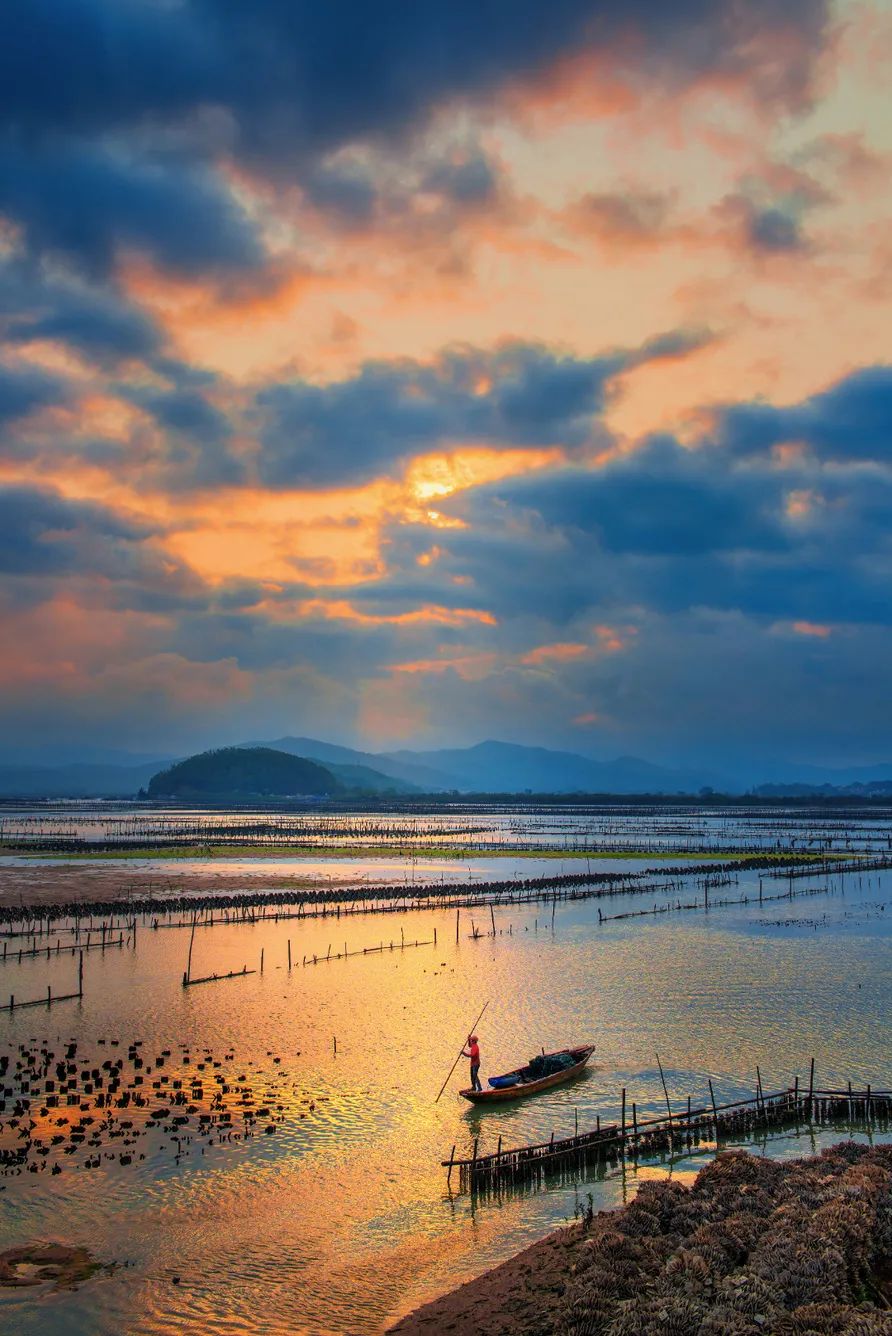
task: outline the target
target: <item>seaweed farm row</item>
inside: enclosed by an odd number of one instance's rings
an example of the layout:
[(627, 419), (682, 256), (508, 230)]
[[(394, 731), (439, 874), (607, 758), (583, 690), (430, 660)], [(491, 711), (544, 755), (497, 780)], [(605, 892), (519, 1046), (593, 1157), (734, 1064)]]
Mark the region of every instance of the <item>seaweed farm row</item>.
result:
[(792, 851), (818, 852), (892, 849), (892, 808), (881, 806), (829, 811), (797, 805), (767, 812), (759, 808), (642, 807), (548, 807), (524, 809), (444, 802), (421, 812), (399, 805), (371, 812), (279, 811), (191, 811), (179, 809), (47, 806), (8, 810), (0, 819), (0, 848), (7, 853), (60, 855), (126, 853), (148, 850), (196, 854), (217, 849), (256, 851), (272, 848), (295, 852), (379, 848), (411, 856), (416, 852), (434, 849), (473, 854), (552, 852), (578, 856), (635, 850), (647, 853), (749, 851), (782, 847)]
[(588, 899), (606, 896), (682, 891), (690, 880), (699, 878), (707, 903), (718, 908), (719, 900), (709, 900), (709, 889), (734, 884), (742, 872), (758, 872), (764, 877), (786, 879), (789, 891), (766, 895), (760, 888), (758, 900), (792, 897), (793, 882), (807, 878), (831, 878), (892, 868), (892, 854), (848, 859), (813, 857), (792, 862), (788, 856), (763, 852), (726, 862), (715, 861), (703, 864), (660, 865), (658, 869), (624, 872), (578, 872), (527, 878), (516, 877), (482, 881), (421, 883), (301, 889), (178, 893), (175, 888), (161, 894), (127, 893), (106, 901), (75, 901), (38, 905), (9, 904), (0, 906), (0, 936), (37, 937), (59, 931), (71, 923), (78, 937), (85, 922), (93, 931), (96, 920), (124, 915), (130, 923), (138, 918), (152, 927), (198, 915), (202, 922), (255, 922), (261, 919), (307, 918), (376, 913), (398, 913), (427, 908), (455, 908)]

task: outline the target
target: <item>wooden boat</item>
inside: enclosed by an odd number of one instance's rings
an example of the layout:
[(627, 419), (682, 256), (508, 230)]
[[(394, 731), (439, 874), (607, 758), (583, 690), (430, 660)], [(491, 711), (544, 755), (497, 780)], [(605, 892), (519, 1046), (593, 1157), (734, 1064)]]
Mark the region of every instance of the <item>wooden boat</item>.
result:
[(526, 1066), (492, 1079), (506, 1081), (516, 1077), (516, 1083), (476, 1091), (470, 1088), (459, 1091), (462, 1097), (476, 1104), (486, 1104), (528, 1097), (572, 1079), (582, 1072), (594, 1051), (595, 1045), (583, 1045), (542, 1055), (548, 1058), (570, 1053), (574, 1060), (572, 1065), (546, 1076), (534, 1078)]

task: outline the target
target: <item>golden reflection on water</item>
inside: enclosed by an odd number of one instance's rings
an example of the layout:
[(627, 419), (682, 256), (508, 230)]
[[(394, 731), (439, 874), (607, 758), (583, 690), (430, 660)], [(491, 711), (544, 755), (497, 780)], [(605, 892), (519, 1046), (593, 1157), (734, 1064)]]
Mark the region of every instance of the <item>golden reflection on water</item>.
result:
[[(104, 1165), (94, 1172), (6, 1179), (0, 1244), (38, 1236), (89, 1243), (100, 1258), (133, 1264), (44, 1306), (15, 1298), (15, 1328), (22, 1333), (114, 1333), (371, 1332), (426, 1297), (470, 1277), (566, 1219), (589, 1190), (598, 1206), (614, 1203), (669, 1167), (641, 1163), (573, 1187), (472, 1203), (467, 1197), (447, 1200), (441, 1159), (468, 1151), (541, 1140), (617, 1119), (622, 1085), (643, 1117), (665, 1109), (655, 1052), (660, 1052), (672, 1101), (705, 1100), (708, 1075), (719, 1099), (752, 1092), (757, 1062), (766, 1088), (787, 1084), (815, 1055), (820, 1080), (888, 1081), (886, 1020), (891, 999), (885, 922), (844, 921), (842, 903), (830, 895), (818, 905), (836, 919), (822, 933), (761, 927), (758, 908), (599, 925), (594, 903), (559, 907), (552, 933), (549, 912), (529, 906), (496, 912), (497, 937), (469, 941), (470, 918), (442, 911), (197, 929), (192, 976), (250, 967), (258, 973), (183, 990), (189, 929), (139, 930), (136, 952), (112, 950), (86, 958), (84, 1004), (2, 1018), (9, 1040), (76, 1038), (93, 1055), (99, 1039), (142, 1040), (146, 1048), (234, 1053), (234, 1068), (262, 1093), (272, 1081), (285, 1114), (274, 1135), (181, 1157), (160, 1146), (139, 1166)], [(598, 1044), (593, 1067), (583, 1078), (531, 1101), (480, 1111), (457, 1098), (468, 1072), (463, 1061), (439, 1104), (434, 1098), (477, 1012), (490, 1000), (480, 1031), (484, 1077), (510, 1068), (539, 1050), (590, 1040)], [(31, 959), (14, 968), (23, 997), (61, 982), (70, 963)], [(385, 946), (383, 951), (303, 967), (302, 960), (340, 950)], [(676, 1181), (689, 1181), (696, 1159), (670, 1167)], [(437, 937), (437, 945), (400, 949), (400, 928), (407, 940)]]

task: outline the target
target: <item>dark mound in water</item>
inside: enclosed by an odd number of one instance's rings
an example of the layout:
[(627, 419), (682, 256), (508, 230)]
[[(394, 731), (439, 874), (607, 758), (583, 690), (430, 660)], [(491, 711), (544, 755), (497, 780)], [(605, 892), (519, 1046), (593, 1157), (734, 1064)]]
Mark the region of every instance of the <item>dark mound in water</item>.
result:
[(203, 798), (224, 799), (308, 796), (333, 796), (343, 787), (328, 769), (312, 761), (268, 748), (242, 748), (232, 747), (208, 751), (188, 758), (153, 776), (148, 787), (148, 796), (154, 798)]
[(54, 1243), (35, 1243), (9, 1248), (0, 1253), (0, 1286), (11, 1288), (31, 1287), (51, 1283), (54, 1289), (73, 1289), (99, 1269), (101, 1265), (94, 1261), (89, 1249)]
[(643, 1184), (630, 1206), (593, 1215), (579, 1226), (553, 1234), (493, 1271), (413, 1313), (391, 1329), (405, 1336), (441, 1331), (489, 1336), (774, 1336), (892, 1336), (889, 1260), (892, 1256), (892, 1149), (846, 1142), (812, 1158), (785, 1163), (738, 1152), (723, 1153), (699, 1173), (691, 1189), (669, 1181)]

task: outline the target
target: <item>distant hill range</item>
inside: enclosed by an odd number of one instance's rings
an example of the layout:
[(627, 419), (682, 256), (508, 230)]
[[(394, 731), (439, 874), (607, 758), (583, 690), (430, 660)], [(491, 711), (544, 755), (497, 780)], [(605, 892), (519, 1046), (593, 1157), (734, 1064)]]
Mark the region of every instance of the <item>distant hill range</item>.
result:
[(561, 793), (585, 792), (602, 793), (663, 793), (696, 792), (705, 786), (734, 792), (739, 787), (707, 771), (675, 770), (632, 757), (622, 757), (609, 762), (599, 762), (579, 754), (489, 740), (467, 748), (426, 751), (403, 750), (380, 753), (365, 753), (304, 737), (283, 737), (263, 744), (323, 762), (360, 763), (428, 792)]
[[(697, 794), (706, 789), (734, 795), (748, 789), (760, 797), (882, 796), (892, 792), (892, 765), (830, 770), (809, 766), (789, 766), (790, 780), (778, 776), (778, 765), (773, 766), (772, 782), (753, 786), (707, 770), (691, 767), (675, 769), (629, 755), (603, 762), (575, 753), (489, 740), (467, 748), (367, 752), (312, 738), (288, 735), (273, 740), (259, 739), (223, 750), (242, 751), (263, 748), (319, 764), (332, 776), (342, 794), (406, 795), (429, 793), (498, 793)], [(180, 761), (182, 757), (134, 758), (139, 764), (127, 764), (126, 755), (108, 753), (86, 762), (61, 765), (0, 764), (0, 796), (31, 797), (132, 797), (149, 786), (157, 772)]]

